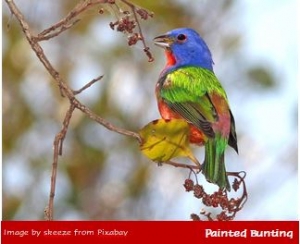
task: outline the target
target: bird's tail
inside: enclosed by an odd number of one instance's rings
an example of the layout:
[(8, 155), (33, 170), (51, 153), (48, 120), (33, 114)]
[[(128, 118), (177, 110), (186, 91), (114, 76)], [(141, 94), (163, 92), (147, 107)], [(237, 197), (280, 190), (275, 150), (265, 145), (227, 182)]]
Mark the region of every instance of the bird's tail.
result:
[(226, 139), (222, 138), (216, 138), (212, 139), (208, 139), (205, 145), (205, 157), (204, 162), (202, 168), (202, 172), (205, 176), (208, 182), (210, 182), (216, 184), (222, 189), (226, 188), (229, 192), (231, 189), (226, 172), (225, 164), (224, 159), (224, 154), (227, 143)]

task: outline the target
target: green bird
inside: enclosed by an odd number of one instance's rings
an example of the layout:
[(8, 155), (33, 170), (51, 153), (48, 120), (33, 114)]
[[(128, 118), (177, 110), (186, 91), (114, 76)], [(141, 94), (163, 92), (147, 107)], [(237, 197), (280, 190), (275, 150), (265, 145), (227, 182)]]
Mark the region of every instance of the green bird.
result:
[(214, 73), (213, 68), (213, 62), (211, 53), (205, 42), (195, 30), (188, 28), (179, 28), (171, 31), (154, 39), (156, 45), (164, 48), (167, 60), (167, 64), (161, 73), (156, 86), (156, 94), (160, 115), (165, 119), (184, 119), (190, 124), (190, 142), (199, 145), (205, 145), (205, 156), (202, 168), (202, 172), (208, 181), (217, 185), (222, 189), (226, 188), (229, 192), (231, 188), (227, 176), (224, 159), (225, 150), (228, 144), (238, 153), (237, 139), (235, 129), (235, 123), (234, 118), (230, 109), (226, 93)]

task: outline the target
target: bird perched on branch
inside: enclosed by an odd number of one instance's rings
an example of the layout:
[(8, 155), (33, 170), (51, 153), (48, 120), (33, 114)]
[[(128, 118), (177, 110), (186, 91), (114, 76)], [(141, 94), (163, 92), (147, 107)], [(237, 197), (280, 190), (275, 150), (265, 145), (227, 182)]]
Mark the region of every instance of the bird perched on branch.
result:
[(214, 73), (213, 68), (213, 62), (211, 53), (205, 42), (195, 30), (188, 28), (179, 28), (171, 31), (163, 35), (154, 38), (155, 44), (160, 47), (164, 48), (167, 61), (167, 64), (161, 73), (156, 86), (156, 93), (159, 111), (163, 119), (184, 119), (189, 123), (190, 129), (190, 142), (194, 144), (205, 146), (205, 158), (202, 167), (202, 172), (208, 181), (217, 185), (222, 189), (230, 190), (230, 186), (227, 175), (225, 166), (224, 157), (225, 150), (228, 144), (238, 152), (234, 118), (230, 109), (226, 93)]

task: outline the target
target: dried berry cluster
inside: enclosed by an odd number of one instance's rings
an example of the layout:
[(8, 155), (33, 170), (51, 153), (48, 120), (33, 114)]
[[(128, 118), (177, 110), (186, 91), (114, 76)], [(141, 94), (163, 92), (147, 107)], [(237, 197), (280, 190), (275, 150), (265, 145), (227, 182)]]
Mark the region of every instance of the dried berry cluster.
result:
[(128, 33), (132, 34), (133, 32), (133, 30), (136, 26), (136, 21), (132, 20), (131, 20), (130, 16), (126, 16), (121, 18), (120, 19), (113, 23), (114, 22), (110, 22), (110, 26), (114, 31), (116, 26), (116, 30), (120, 32)]
[[(194, 181), (190, 178), (185, 180), (184, 186), (187, 192), (193, 191), (195, 198), (202, 199), (202, 203), (206, 206), (215, 208), (219, 207), (221, 210), (221, 212), (215, 216), (215, 220), (212, 216), (211, 218), (212, 212), (200, 211), (200, 214), (205, 216), (209, 220), (213, 221), (214, 220), (222, 221), (233, 220), (237, 212), (241, 210), (247, 200), (247, 193), (245, 183), (244, 181), (245, 175), (242, 178), (239, 173), (229, 173), (233, 176), (236, 177), (233, 183), (232, 187), (234, 191), (238, 191), (242, 183), (242, 190), (241, 188), (242, 193), (241, 197), (237, 198), (231, 198), (229, 199), (227, 190), (220, 189), (212, 194), (206, 193), (202, 185), (197, 184), (199, 183), (194, 184)], [(191, 214), (191, 218), (194, 220), (201, 220), (198, 214)]]
[[(112, 9), (117, 20), (114, 22), (110, 22), (110, 27), (114, 30), (121, 32), (127, 35), (128, 37), (128, 46), (135, 45), (139, 40), (143, 40), (143, 36), (140, 29), (136, 30), (134, 29), (138, 26), (139, 28), (139, 24), (138, 15), (142, 20), (146, 20), (153, 17), (153, 13), (146, 10), (147, 9), (140, 8), (126, 1), (118, 0), (120, 1), (111, 0), (107, 1), (109, 7)], [(122, 3), (129, 9), (123, 10), (119, 7), (120, 3)], [(103, 13), (103, 9), (101, 9), (102, 11), (98, 13)]]
[(152, 18), (153, 18), (154, 15), (153, 12), (148, 12), (147, 10), (140, 8), (139, 7), (136, 11), (136, 12), (143, 20), (147, 20), (149, 17)]
[(109, 26), (110, 26), (112, 30), (117, 30), (115, 31), (121, 32), (127, 35), (127, 44), (130, 46), (135, 45), (139, 41), (141, 41), (144, 48), (143, 49), (147, 57), (149, 62), (155, 61), (150, 51), (149, 47), (147, 47), (146, 43), (143, 36), (139, 21), (140, 19), (145, 20), (152, 18), (154, 14), (145, 9), (138, 7), (130, 2), (126, 0), (107, 0), (103, 6), (104, 7), (99, 9), (98, 13), (103, 14), (105, 8), (109, 10), (115, 17), (117, 21), (110, 22)]

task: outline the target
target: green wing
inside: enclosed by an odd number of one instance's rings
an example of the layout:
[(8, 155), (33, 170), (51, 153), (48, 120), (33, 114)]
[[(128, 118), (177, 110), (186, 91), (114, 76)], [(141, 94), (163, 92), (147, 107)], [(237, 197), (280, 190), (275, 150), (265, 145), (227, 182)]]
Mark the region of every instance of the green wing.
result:
[(215, 134), (212, 128), (212, 123), (218, 121), (218, 115), (216, 109), (211, 100), (209, 94), (216, 93), (227, 100), (225, 92), (213, 72), (197, 67), (184, 67), (169, 73), (164, 79), (161, 84), (161, 91), (160, 91), (162, 99), (166, 102), (171, 109), (180, 114), (180, 115), (200, 129), (207, 136), (213, 138)]

